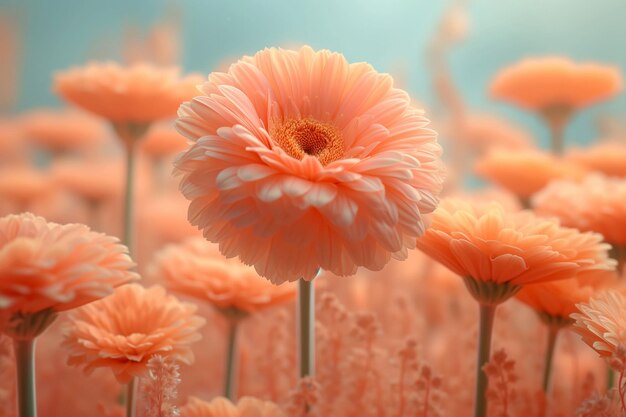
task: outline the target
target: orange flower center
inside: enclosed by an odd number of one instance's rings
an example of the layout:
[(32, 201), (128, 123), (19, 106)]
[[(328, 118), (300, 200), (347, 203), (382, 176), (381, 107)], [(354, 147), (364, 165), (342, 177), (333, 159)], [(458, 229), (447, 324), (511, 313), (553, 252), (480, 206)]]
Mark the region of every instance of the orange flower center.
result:
[(331, 124), (308, 118), (304, 119), (292, 119), (284, 122), (273, 127), (270, 132), (272, 139), (289, 155), (300, 160), (306, 155), (314, 156), (324, 165), (339, 159), (344, 155), (344, 146), (342, 137), (340, 132), (336, 127)]

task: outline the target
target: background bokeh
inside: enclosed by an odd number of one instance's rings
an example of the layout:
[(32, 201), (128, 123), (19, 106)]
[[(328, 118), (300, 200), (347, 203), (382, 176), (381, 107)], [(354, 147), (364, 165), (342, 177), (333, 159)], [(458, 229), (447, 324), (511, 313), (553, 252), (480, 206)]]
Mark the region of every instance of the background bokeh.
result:
[[(151, 25), (169, 15), (180, 21), (181, 62), (185, 71), (211, 72), (222, 63), (269, 46), (309, 43), (316, 48), (327, 48), (344, 53), (350, 61), (366, 60), (379, 70), (392, 73), (421, 103), (429, 104), (432, 98), (431, 83), (425, 65), (425, 48), (449, 2), (441, 0), (232, 0), (107, 0), (0, 0), (0, 10), (10, 13), (19, 25), (22, 37), (19, 88), (16, 110), (60, 104), (50, 90), (53, 72), (94, 59), (119, 59), (125, 32), (131, 28), (147, 31)], [(488, 99), (485, 86), (498, 69), (525, 56), (563, 54), (577, 60), (594, 60), (626, 68), (626, 55), (624, 51), (626, 4), (625, 0), (560, 0), (538, 1), (504, 0), (471, 0), (464, 3), (469, 25), (468, 36), (450, 52), (450, 67), (454, 79), (468, 104), (474, 109), (495, 111), (527, 125), (543, 145), (547, 142), (547, 133), (533, 116)], [(595, 122), (599, 114), (626, 115), (626, 95), (622, 96), (579, 114), (568, 129), (569, 143), (588, 143), (596, 137)]]

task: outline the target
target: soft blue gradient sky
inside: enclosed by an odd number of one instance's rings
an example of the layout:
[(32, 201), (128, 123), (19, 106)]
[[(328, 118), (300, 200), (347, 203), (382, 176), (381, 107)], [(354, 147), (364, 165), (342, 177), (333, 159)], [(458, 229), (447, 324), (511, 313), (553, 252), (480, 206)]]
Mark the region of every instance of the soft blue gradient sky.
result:
[[(183, 20), (183, 66), (186, 71), (210, 72), (221, 60), (253, 52), (266, 46), (307, 43), (317, 48), (326, 48), (343, 52), (351, 61), (366, 60), (382, 71), (395, 72), (400, 68), (406, 73), (408, 88), (421, 102), (429, 103), (431, 94), (423, 56), (424, 47), (447, 3), (443, 0), (221, 0), (180, 0)], [(451, 66), (455, 79), (468, 103), (478, 110), (493, 110), (524, 123), (545, 143), (545, 132), (533, 117), (488, 99), (485, 92), (490, 77), (501, 67), (526, 56), (559, 53), (581, 60), (596, 60), (626, 67), (626, 0), (469, 0), (470, 33), (468, 39), (451, 55)], [(23, 25), (24, 51), (19, 109), (60, 103), (49, 90), (53, 71), (82, 63), (89, 58), (114, 58), (124, 26), (135, 23), (146, 28), (161, 17), (166, 8), (167, 0), (0, 0), (0, 9), (16, 11)], [(599, 111), (626, 116), (626, 95), (593, 108), (576, 118), (567, 133), (569, 142), (588, 142), (594, 137), (593, 118)]]

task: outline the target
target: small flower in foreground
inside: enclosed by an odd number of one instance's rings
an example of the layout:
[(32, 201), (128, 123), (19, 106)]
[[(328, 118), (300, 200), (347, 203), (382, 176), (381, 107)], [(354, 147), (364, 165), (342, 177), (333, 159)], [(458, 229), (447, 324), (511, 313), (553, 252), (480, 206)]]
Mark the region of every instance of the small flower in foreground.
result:
[(74, 68), (56, 74), (54, 82), (54, 91), (67, 101), (112, 122), (137, 123), (148, 123), (161, 119), (174, 117), (181, 102), (192, 97), (195, 92), (195, 85), (202, 80), (196, 76), (181, 79), (178, 68), (160, 68), (145, 64), (137, 64), (127, 67), (110, 62), (108, 63), (90, 63), (84, 67)]
[(236, 405), (231, 402), (227, 399), (222, 397), (218, 397), (209, 402), (204, 401), (194, 397), (190, 397), (187, 404), (181, 408), (180, 417), (285, 417), (284, 412), (275, 404), (269, 401), (265, 401), (250, 397), (244, 397), (240, 399)]
[(597, 352), (601, 356), (612, 359), (618, 359), (622, 366), (615, 370), (622, 372), (626, 364), (623, 360), (626, 356), (626, 297), (616, 290), (610, 290), (593, 297), (586, 303), (577, 304), (577, 308), (581, 312), (572, 314), (571, 318), (575, 321), (573, 330), (579, 334), (584, 342)]
[(0, 309), (15, 314), (33, 314), (46, 310), (57, 312), (75, 308), (111, 294), (116, 286), (138, 279), (138, 275), (130, 270), (134, 265), (128, 255), (125, 247), (118, 243), (118, 239), (99, 233), (90, 231), (87, 226), (76, 224), (61, 225), (49, 222), (39, 217), (27, 213), (19, 215), (11, 215), (0, 219)]
[(155, 286), (147, 289), (136, 284), (119, 287), (113, 295), (74, 311), (66, 328), (64, 345), (69, 349), (68, 364), (83, 366), (88, 373), (99, 367), (109, 367), (120, 383), (128, 383), (133, 377), (144, 375), (149, 360), (156, 355), (171, 357), (185, 364), (193, 363), (193, 355), (189, 345), (202, 337), (197, 331), (205, 322), (204, 318), (194, 315), (197, 306), (181, 302), (166, 293), (163, 287)]
[(219, 251), (216, 245), (208, 242), (202, 237), (188, 239), (181, 243), (168, 246), (156, 254), (152, 267), (153, 274), (165, 280), (166, 286), (171, 290), (180, 294), (184, 294), (210, 303), (219, 309), (227, 310), (234, 309), (248, 313), (295, 299), (296, 286), (291, 283), (287, 283), (277, 286), (260, 277), (253, 268), (245, 265), (236, 259), (227, 259)]
[(434, 213), (431, 226), (417, 242), (418, 248), (459, 275), (482, 283), (504, 284), (518, 287), (529, 284), (569, 278), (586, 269), (611, 269), (613, 264), (608, 257), (609, 245), (602, 243), (602, 235), (591, 233), (582, 233), (575, 229), (561, 227), (557, 221), (537, 217), (529, 211), (506, 212), (499, 203), (475, 204), (447, 198)]
[(533, 308), (541, 316), (550, 321), (551, 319), (569, 322), (571, 314), (577, 312), (576, 304), (587, 302), (589, 298), (600, 291), (616, 287), (619, 283), (619, 278), (615, 271), (599, 270), (584, 272), (573, 278), (525, 286), (517, 293), (516, 298)]
[(276, 283), (300, 279), (312, 280), (321, 268), (342, 276), (353, 274), (359, 266), (378, 271), (394, 256), (403, 258), (424, 229), (424, 215), (435, 209), (442, 182), (441, 149), (421, 110), (412, 107), (408, 94), (394, 87), (390, 76), (378, 73), (367, 63), (349, 64), (341, 54), (304, 47), (298, 50), (265, 49), (232, 65), (227, 73), (213, 73), (200, 89), (203, 94), (180, 106), (177, 129), (194, 143), (175, 163), (177, 172), (182, 175), (180, 190), (191, 202), (188, 216), (191, 223), (202, 229), (207, 240), (220, 244), (220, 250), (228, 257), (239, 256), (244, 263), (254, 265), (259, 274)]

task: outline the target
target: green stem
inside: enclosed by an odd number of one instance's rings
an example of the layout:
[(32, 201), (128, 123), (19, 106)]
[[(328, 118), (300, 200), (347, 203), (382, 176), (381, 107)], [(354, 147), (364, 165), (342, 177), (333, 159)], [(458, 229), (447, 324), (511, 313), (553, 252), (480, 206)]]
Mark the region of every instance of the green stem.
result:
[(17, 369), (17, 387), (18, 395), (19, 417), (37, 417), (36, 402), (35, 369), (35, 360), (34, 356), (35, 346), (35, 338), (29, 339), (15, 339), (14, 346)]
[(228, 335), (227, 354), (224, 389), (225, 397), (235, 403), (237, 362), (237, 335), (239, 324), (239, 319), (233, 318), (228, 321)]
[(135, 395), (137, 379), (134, 376), (127, 385), (126, 400), (126, 417), (135, 417), (136, 401), (136, 397)]
[(543, 382), (542, 386), (544, 393), (548, 393), (549, 389), (550, 381), (552, 370), (552, 364), (555, 350), (559, 327), (555, 326), (548, 326), (548, 340), (546, 349), (546, 353), (544, 365)]
[(612, 368), (608, 367), (607, 374), (607, 388), (606, 390), (607, 392), (614, 388), (615, 382), (615, 372)]
[(134, 186), (135, 156), (135, 142), (133, 141), (126, 146), (126, 177), (124, 202), (123, 225), (123, 243), (128, 247), (129, 253), (132, 254), (133, 234), (133, 208)]
[(315, 336), (314, 327), (315, 323), (314, 296), (314, 289), (312, 281), (307, 281), (300, 278), (298, 289), (298, 315), (299, 355), (299, 365), (300, 377), (314, 376), (315, 372)]
[(476, 391), (475, 400), (474, 417), (486, 417), (488, 402), (486, 395), (488, 382), (487, 376), (483, 370), (484, 365), (488, 363), (490, 356), (491, 342), (496, 306), (495, 304), (487, 304), (479, 303), (479, 340), (476, 375)]

